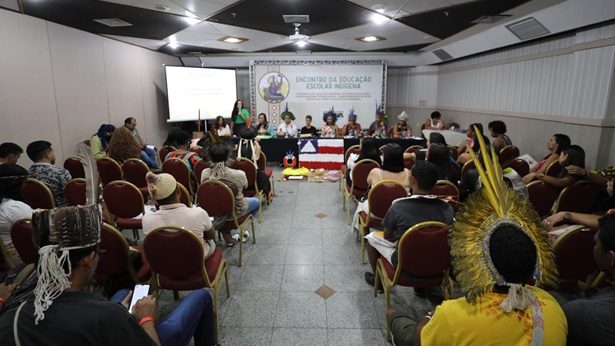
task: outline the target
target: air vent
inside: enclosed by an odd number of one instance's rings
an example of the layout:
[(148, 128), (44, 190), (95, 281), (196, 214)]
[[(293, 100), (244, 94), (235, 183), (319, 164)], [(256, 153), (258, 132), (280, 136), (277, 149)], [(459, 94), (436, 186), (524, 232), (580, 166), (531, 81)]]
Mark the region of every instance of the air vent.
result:
[(526, 19), (506, 26), (510, 31), (522, 41), (542, 36), (551, 33), (543, 25), (534, 18), (532, 17)]
[(112, 27), (123, 27), (132, 26), (132, 24), (117, 18), (108, 18), (106, 19), (94, 19), (94, 21), (107, 26)]
[(492, 24), (507, 18), (511, 17), (511, 15), (487, 15), (476, 19), (471, 22), (471, 23), (476, 24)]
[(308, 23), (310, 22), (309, 15), (283, 15), (284, 22), (287, 23)]
[(439, 59), (443, 61), (452, 59), (453, 57), (447, 52), (443, 49), (438, 49), (433, 51), (433, 54), (437, 56)]

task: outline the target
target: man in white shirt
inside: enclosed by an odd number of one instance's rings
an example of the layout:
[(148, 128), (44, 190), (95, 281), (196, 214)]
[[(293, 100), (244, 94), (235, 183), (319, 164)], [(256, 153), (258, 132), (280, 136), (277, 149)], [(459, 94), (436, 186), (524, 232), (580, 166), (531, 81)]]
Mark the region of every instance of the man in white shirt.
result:
[(145, 235), (157, 228), (167, 226), (174, 226), (181, 227), (192, 232), (200, 239), (203, 244), (205, 260), (215, 252), (215, 230), (207, 212), (201, 208), (189, 208), (180, 201), (180, 192), (175, 178), (169, 174), (163, 173), (159, 175), (148, 172), (146, 177), (150, 194), (160, 207), (159, 210), (151, 214), (144, 215), (142, 222), (143, 230)]
[(289, 111), (285, 111), (281, 114), (284, 119), (284, 123), (280, 124), (277, 131), (277, 137), (282, 138), (296, 138), (297, 136), (298, 130), (297, 126), (293, 123), (294, 117), (293, 113)]

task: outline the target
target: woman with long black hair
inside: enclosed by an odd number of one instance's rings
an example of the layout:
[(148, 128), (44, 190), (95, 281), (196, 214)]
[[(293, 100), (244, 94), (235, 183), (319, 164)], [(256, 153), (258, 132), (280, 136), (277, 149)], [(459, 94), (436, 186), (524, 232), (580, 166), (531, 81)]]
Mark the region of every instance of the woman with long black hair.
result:
[(243, 108), (243, 104), (241, 100), (237, 100), (234, 105), (231, 115), (231, 120), (233, 124), (233, 134), (239, 136), (240, 131), (244, 128), (246, 128), (248, 123), (250, 119), (250, 114), (247, 109)]

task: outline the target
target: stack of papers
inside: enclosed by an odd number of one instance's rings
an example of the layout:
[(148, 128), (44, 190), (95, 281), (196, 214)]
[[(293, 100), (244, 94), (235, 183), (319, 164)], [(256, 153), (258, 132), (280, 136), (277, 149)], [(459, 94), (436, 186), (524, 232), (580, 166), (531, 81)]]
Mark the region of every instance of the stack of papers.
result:
[(375, 231), (368, 234), (364, 237), (364, 238), (368, 240), (370, 239), (375, 243), (386, 247), (395, 248), (397, 243), (398, 242), (391, 242), (385, 239), (384, 236), (384, 231)]

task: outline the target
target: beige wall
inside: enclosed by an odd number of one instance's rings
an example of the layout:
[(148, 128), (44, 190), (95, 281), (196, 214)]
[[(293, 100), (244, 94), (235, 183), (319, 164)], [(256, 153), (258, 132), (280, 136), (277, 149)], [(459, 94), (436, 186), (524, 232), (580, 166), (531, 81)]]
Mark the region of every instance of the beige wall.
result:
[[(67, 157), (74, 153), (76, 144), (94, 134), (101, 123), (110, 123), (121, 127), (124, 118), (131, 116), (136, 117), (141, 134), (148, 143), (160, 146), (166, 137), (166, 88), (163, 64), (180, 64), (179, 59), (64, 26), (5, 10), (0, 10), (0, 45), (6, 48), (0, 56), (0, 142), (8, 141), (17, 143), (25, 149), (29, 142), (40, 139), (48, 140), (53, 144), (59, 165)], [(19, 162), (27, 168), (31, 161), (24, 155)]]

